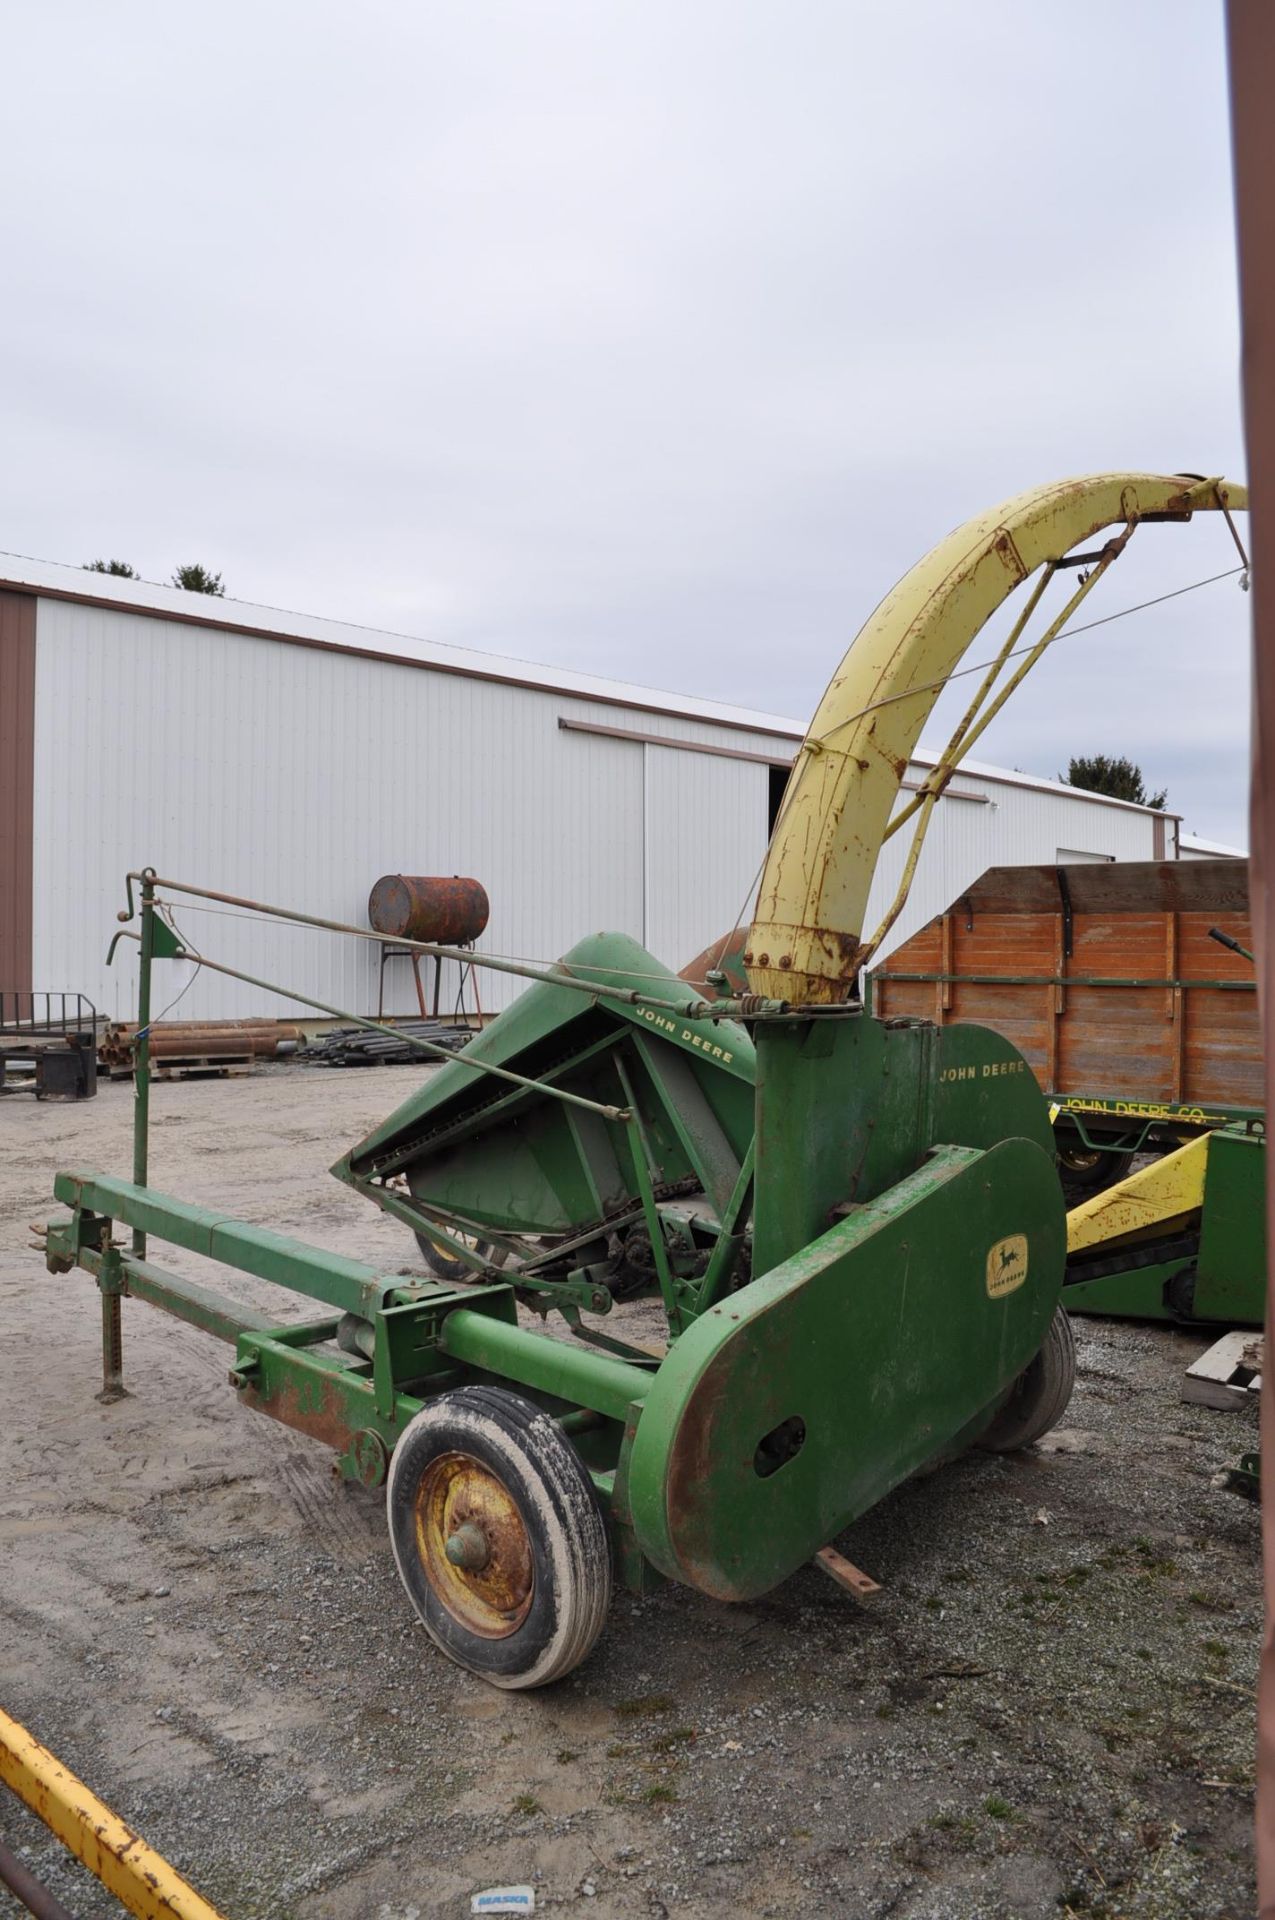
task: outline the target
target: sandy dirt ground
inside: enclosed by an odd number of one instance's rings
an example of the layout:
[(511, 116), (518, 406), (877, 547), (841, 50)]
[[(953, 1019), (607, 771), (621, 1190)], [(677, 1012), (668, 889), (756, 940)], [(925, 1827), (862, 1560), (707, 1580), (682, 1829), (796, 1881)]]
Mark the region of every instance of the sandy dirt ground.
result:
[[(230, 1349), (137, 1302), (124, 1304), (127, 1400), (100, 1406), (98, 1297), (87, 1275), (48, 1276), (25, 1223), (50, 1217), (53, 1170), (75, 1165), (128, 1174), (131, 1088), (109, 1085), (81, 1107), (0, 1099), (0, 1701), (237, 1920), (423, 1920), (468, 1914), (471, 1893), (497, 1882), (532, 1881), (541, 1911), (577, 1907), (601, 1916), (850, 1915), (869, 1920), (1008, 1920), (1009, 1916), (1235, 1917), (1252, 1911), (1252, 1694), (1261, 1612), (1257, 1511), (1209, 1480), (1255, 1440), (1255, 1415), (1189, 1409), (1177, 1397), (1182, 1370), (1208, 1342), (1164, 1329), (1079, 1321), (1080, 1383), (1063, 1426), (1042, 1449), (1011, 1458), (974, 1455), (900, 1490), (837, 1543), (885, 1586), (872, 1607), (858, 1607), (813, 1568), (747, 1609), (715, 1605), (674, 1586), (641, 1603), (620, 1594), (598, 1649), (568, 1681), (536, 1695), (502, 1695), (446, 1664), (414, 1621), (393, 1570), (379, 1496), (334, 1485), (325, 1449), (239, 1407), (226, 1381)], [(236, 1080), (162, 1084), (153, 1093), (153, 1184), (393, 1269), (416, 1264), (411, 1238), (326, 1174), (333, 1158), (408, 1093), (414, 1069), (326, 1071), (287, 1065)], [(0, 1833), (82, 1920), (120, 1911), (15, 1801), (0, 1799)], [(255, 1306), (297, 1303), (237, 1274), (204, 1275)], [(164, 1249), (168, 1263), (194, 1275), (203, 1263)]]

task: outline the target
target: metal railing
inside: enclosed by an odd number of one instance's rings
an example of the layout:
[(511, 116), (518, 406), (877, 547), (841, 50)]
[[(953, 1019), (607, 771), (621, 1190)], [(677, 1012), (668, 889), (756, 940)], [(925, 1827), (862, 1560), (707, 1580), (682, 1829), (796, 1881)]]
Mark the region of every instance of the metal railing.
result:
[(32, 990), (0, 990), (0, 1034), (10, 1038), (22, 1036), (43, 1036), (96, 1031), (98, 1016), (95, 1005), (79, 992)]

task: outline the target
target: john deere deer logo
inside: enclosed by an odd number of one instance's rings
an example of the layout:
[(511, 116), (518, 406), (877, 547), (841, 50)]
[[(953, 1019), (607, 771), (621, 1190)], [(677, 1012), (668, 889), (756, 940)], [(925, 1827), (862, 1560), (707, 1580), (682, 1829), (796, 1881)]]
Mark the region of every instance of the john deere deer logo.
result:
[(1026, 1280), (1028, 1268), (1028, 1244), (1026, 1234), (1016, 1234), (1002, 1239), (994, 1244), (986, 1256), (986, 1288), (991, 1299), (1003, 1298), (1018, 1289)]

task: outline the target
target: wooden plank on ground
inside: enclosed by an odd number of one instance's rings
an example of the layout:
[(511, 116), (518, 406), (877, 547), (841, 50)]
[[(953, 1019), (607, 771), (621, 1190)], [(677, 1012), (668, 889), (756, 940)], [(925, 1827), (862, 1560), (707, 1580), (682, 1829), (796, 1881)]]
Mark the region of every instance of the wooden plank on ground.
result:
[(846, 1591), (859, 1601), (868, 1600), (881, 1591), (879, 1584), (830, 1546), (825, 1546), (814, 1555), (814, 1562)]
[(1182, 1400), (1220, 1410), (1226, 1410), (1255, 1403), (1261, 1387), (1262, 1337), (1249, 1331), (1234, 1331), (1223, 1336), (1186, 1370), (1182, 1390)]

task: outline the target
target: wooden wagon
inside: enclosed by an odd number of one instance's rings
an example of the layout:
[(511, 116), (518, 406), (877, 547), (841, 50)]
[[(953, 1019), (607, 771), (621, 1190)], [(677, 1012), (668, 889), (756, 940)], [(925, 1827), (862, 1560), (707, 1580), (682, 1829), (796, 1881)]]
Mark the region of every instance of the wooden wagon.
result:
[(1072, 1185), (1093, 1188), (1124, 1171), (1130, 1153), (1171, 1146), (1199, 1131), (1262, 1116), (1263, 1096), (1255, 978), (1252, 963), (1210, 936), (1215, 928), (1247, 947), (1251, 944), (1246, 862), (1216, 860), (992, 868), (898, 949), (870, 976), (870, 1003), (877, 1016), (916, 1015), (943, 1025), (970, 1021), (1000, 1031), (1026, 1056), (1053, 1108), (1061, 1160)]

